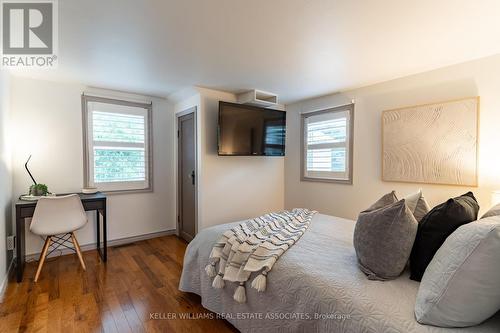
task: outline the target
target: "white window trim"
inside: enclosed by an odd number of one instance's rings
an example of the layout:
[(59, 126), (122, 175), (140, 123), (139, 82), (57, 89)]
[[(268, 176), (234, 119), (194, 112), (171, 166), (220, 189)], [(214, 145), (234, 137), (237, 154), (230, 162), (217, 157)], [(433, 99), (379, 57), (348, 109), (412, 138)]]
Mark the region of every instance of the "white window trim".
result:
[[(353, 166), (354, 120), (354, 103), (317, 111), (309, 112), (301, 114), (301, 133), (302, 137), (301, 142), (301, 181), (328, 182), (346, 184), (353, 184)], [(340, 147), (346, 147), (348, 151), (346, 172), (337, 172), (307, 171), (307, 154), (306, 150), (308, 146), (307, 143), (306, 120), (312, 116), (317, 116), (323, 114), (328, 114), (345, 112), (347, 111), (349, 115), (349, 123), (346, 134), (349, 141), (348, 143), (338, 143), (318, 144), (314, 145), (318, 148), (325, 147), (323, 148)]]
[[(141, 103), (123, 100), (94, 96), (82, 94), (82, 109), (83, 131), (84, 179), (84, 187), (102, 187), (101, 191), (107, 193), (122, 193), (149, 192), (153, 191), (153, 160), (152, 147), (153, 143), (152, 128), (152, 104)], [(145, 145), (146, 181), (113, 182), (94, 184), (93, 177), (93, 155), (90, 151), (93, 149), (92, 132), (92, 117), (89, 117), (89, 112), (88, 103), (93, 102), (104, 103), (109, 105), (109, 110), (104, 110), (107, 112), (113, 112), (120, 113), (118, 106), (123, 106), (136, 107), (146, 109), (147, 114), (146, 125), (146, 139), (144, 145), (140, 144), (141, 147)], [(120, 143), (112, 142), (111, 146), (120, 146)], [(134, 143), (128, 143), (124, 146), (129, 147), (134, 146)]]

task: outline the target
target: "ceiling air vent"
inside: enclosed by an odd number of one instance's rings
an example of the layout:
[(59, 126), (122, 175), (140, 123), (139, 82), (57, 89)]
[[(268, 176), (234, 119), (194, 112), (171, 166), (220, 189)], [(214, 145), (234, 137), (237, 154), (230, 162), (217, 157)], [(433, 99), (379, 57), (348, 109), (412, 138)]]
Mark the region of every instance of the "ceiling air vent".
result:
[(276, 94), (271, 93), (259, 90), (251, 90), (237, 95), (237, 99), (239, 103), (252, 105), (264, 107), (270, 107), (278, 105), (278, 99)]

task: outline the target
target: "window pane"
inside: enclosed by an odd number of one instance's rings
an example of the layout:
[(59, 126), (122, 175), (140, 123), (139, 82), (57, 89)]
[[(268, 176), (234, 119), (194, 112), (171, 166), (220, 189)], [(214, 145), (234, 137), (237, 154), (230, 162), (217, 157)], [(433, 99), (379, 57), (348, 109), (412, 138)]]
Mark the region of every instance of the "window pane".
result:
[(346, 147), (339, 147), (337, 148), (313, 149), (307, 149), (307, 170), (310, 171), (339, 172), (346, 172)]
[(133, 148), (129, 149), (125, 148), (100, 147), (98, 148), (94, 148), (94, 180), (96, 183), (111, 182), (136, 181), (144, 181), (146, 172), (145, 153), (144, 148)]
[(307, 144), (317, 144), (328, 143), (345, 142), (346, 138), (347, 118), (337, 118), (337, 119), (333, 119), (315, 122), (311, 122), (307, 124)]
[(118, 142), (139, 143), (145, 143), (145, 117), (136, 115), (112, 113), (108, 112), (94, 111), (92, 112), (93, 128), (93, 140), (96, 141)]

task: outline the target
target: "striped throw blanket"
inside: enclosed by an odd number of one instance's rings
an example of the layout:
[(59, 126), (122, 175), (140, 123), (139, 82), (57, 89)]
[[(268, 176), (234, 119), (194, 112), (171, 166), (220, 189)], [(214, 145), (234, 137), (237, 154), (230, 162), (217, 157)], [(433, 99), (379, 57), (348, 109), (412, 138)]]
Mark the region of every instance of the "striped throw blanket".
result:
[(224, 288), (224, 281), (235, 282), (239, 283), (234, 295), (235, 300), (242, 303), (246, 302), (245, 282), (249, 279), (252, 272), (261, 272), (253, 281), (251, 285), (259, 291), (265, 291), (266, 285), (266, 276), (280, 256), (296, 242), (306, 231), (316, 211), (296, 208), (292, 210), (267, 214), (244, 222), (224, 232), (212, 249), (210, 256), (210, 262), (205, 269), (209, 277), (214, 278), (212, 285), (215, 288)]

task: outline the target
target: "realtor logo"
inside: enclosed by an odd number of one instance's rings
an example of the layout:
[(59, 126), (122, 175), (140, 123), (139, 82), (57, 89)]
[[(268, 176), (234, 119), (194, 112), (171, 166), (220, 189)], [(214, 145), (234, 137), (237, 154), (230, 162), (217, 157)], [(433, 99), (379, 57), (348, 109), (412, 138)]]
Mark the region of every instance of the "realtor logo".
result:
[(51, 68), (55, 67), (57, 58), (56, 52), (57, 42), (57, 0), (33, 0), (29, 1), (9, 0), (1, 0), (2, 34), (2, 67), (22, 67)]

